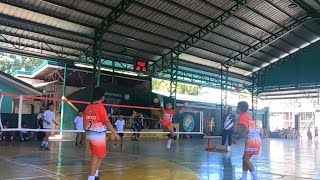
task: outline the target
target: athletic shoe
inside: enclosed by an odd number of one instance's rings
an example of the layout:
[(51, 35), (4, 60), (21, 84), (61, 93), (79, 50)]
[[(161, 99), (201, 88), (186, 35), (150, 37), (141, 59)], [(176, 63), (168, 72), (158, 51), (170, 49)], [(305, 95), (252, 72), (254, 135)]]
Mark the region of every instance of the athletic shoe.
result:
[(124, 149), (124, 147), (121, 143), (121, 147), (120, 145), (121, 149)]
[(76, 146), (78, 146), (77, 142), (75, 145)]
[(227, 146), (226, 148), (228, 153), (229, 152), (231, 151), (231, 146)]
[(116, 149), (116, 145), (114, 145), (113, 148)]

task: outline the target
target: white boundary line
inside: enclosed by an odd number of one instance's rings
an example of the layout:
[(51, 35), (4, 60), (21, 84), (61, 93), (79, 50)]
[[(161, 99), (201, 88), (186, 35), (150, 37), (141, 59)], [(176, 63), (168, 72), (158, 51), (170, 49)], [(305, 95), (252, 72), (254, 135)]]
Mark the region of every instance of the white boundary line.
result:
[(65, 175), (61, 174), (59, 174), (56, 172), (45, 169), (42, 168), (37, 166), (24, 163), (20, 163), (9, 158), (3, 157), (5, 156), (0, 156), (0, 159), (2, 159), (6, 161), (10, 161), (9, 162), (17, 164), (26, 167), (24, 166), (28, 166), (37, 170), (40, 171), (44, 172), (48, 174), (48, 177), (54, 176), (58, 176), (60, 178), (66, 178)]
[[(2, 129), (2, 131), (23, 131), (40, 132), (66, 132), (73, 133), (80, 132), (84, 132), (86, 131), (76, 130), (63, 130), (45, 129), (38, 129), (18, 128), (5, 128), (7, 129)], [(162, 131), (156, 132), (158, 131), (143, 132), (125, 131), (120, 133), (129, 134), (136, 134), (134, 133), (141, 134), (170, 134), (170, 132), (160, 132)], [(175, 132), (175, 134), (198, 134), (200, 135), (204, 133), (200, 132)], [(111, 133), (111, 131), (106, 131), (106, 133)]]

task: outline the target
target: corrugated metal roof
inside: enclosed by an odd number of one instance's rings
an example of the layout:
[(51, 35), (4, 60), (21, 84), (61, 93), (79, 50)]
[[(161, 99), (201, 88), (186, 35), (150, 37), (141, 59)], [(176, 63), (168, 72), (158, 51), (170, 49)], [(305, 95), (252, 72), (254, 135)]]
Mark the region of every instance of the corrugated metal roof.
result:
[(91, 28), (86, 27), (73, 23), (62, 20), (55, 18), (30, 11), (4, 4), (0, 3), (0, 13), (18, 18), (27, 20), (31, 20), (37, 23), (42, 24), (43, 24), (55, 27), (62, 29), (68, 30), (85, 34), (89, 35), (89, 34), (93, 33), (93, 29)]
[(236, 51), (229, 49), (224, 48), (216, 44), (210, 43), (211, 42), (201, 40), (200, 42), (199, 40), (199, 42), (195, 44), (195, 46), (206, 49), (212, 52), (216, 52), (220, 54), (224, 54), (225, 56), (230, 57), (236, 53)]
[(247, 47), (247, 46), (241, 44), (236, 42), (231, 39), (228, 39), (216, 34), (210, 33), (207, 35), (206, 35), (204, 39), (208, 39), (209, 40), (217, 43), (231, 48), (236, 50), (240, 51)]
[(222, 62), (228, 58), (223, 56), (222, 56), (203, 49), (201, 49), (192, 47), (190, 48), (185, 52), (188, 53), (189, 53), (196, 56), (210, 60), (218, 62)]
[(196, 26), (187, 23), (173, 18), (165, 14), (155, 13), (156, 12), (150, 9), (147, 9), (139, 5), (134, 5), (134, 6), (129, 7), (127, 11), (134, 14), (138, 15), (138, 16), (146, 19), (155, 22), (177, 29), (184, 32), (190, 32), (194, 31)]
[[(191, 44), (191, 48), (184, 50), (184, 45), (179, 46), (179, 51), (183, 50), (180, 56), (186, 62), (190, 62), (190, 66), (198, 64), (219, 70), (221, 62), (224, 62), (253, 46), (297, 20), (303, 18), (307, 15), (306, 11), (300, 7), (290, 8), (291, 0), (252, 0), (246, 5), (237, 10), (234, 16), (226, 20), (211, 32), (207, 34), (200, 40), (190, 39), (200, 34), (192, 35), (201, 28), (206, 26), (225, 11), (235, 5), (237, 1), (229, 0), (178, 0), (174, 1), (166, 0), (135, 0), (107, 30), (104, 37), (105, 41), (103, 48), (106, 57), (106, 52), (114, 54), (136, 57), (151, 61), (149, 64), (170, 52), (170, 49), (177, 47), (183, 40), (190, 40), (185, 44)], [(86, 1), (80, 0), (45, 0), (41, 1), (33, 0), (0, 1), (0, 34), (4, 36), (0, 39), (2, 47), (16, 48), (8, 43), (16, 44), (17, 40), (25, 44), (25, 48), (17, 51), (30, 51), (41, 54), (41, 50), (38, 44), (44, 43), (50, 46), (42, 49), (42, 53), (48, 54), (59, 58), (59, 54), (65, 53), (69, 58), (73, 60), (87, 49), (91, 52), (94, 41), (94, 30), (123, 0), (90, 0)], [(247, 57), (233, 67), (229, 68), (230, 72), (247, 76), (253, 71), (280, 57), (285, 53), (293, 51), (297, 48), (319, 37), (320, 27), (320, 22), (310, 21), (292, 31), (266, 46), (258, 49)], [(317, 8), (317, 4), (309, 3), (313, 8)]]

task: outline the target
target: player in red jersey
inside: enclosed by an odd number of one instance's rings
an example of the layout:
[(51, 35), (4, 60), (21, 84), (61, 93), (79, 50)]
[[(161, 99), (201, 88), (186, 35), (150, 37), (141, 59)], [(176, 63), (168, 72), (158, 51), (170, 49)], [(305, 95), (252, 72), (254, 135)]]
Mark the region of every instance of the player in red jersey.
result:
[(95, 88), (93, 94), (93, 100), (92, 104), (88, 105), (85, 110), (84, 115), (85, 128), (89, 145), (91, 150), (92, 156), (90, 175), (89, 174), (88, 180), (99, 180), (99, 168), (102, 161), (107, 155), (106, 142), (106, 131), (105, 125), (112, 132), (116, 139), (120, 139), (120, 138), (113, 126), (110, 122), (105, 108), (102, 104), (105, 99), (104, 95), (105, 93), (104, 89), (100, 88)]
[(168, 129), (170, 133), (169, 136), (167, 146), (168, 150), (169, 149), (171, 145), (172, 139), (176, 139), (176, 136), (174, 135), (175, 129), (172, 122), (174, 115), (180, 110), (176, 110), (172, 109), (172, 104), (170, 102), (166, 104), (166, 108), (164, 108), (164, 102), (162, 97), (160, 96), (158, 96), (159, 101), (160, 99), (161, 114), (160, 118), (160, 122), (162, 125), (163, 126)]

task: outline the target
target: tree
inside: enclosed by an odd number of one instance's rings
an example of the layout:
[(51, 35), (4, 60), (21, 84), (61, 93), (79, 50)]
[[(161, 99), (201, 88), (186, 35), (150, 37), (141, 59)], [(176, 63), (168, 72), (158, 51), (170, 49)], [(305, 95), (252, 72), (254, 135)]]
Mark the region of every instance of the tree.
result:
[[(192, 95), (196, 96), (201, 91), (201, 87), (194, 86), (186, 84), (178, 83), (177, 88), (177, 93), (180, 94)], [(165, 92), (170, 92), (170, 81), (157, 79), (153, 79), (152, 82), (152, 89), (155, 90)]]
[(40, 59), (27, 57), (22, 56), (4, 53), (1, 53), (0, 56), (0, 71), (2, 71), (6, 73), (11, 74), (17, 70), (30, 71), (31, 71), (37, 67), (45, 61)]

